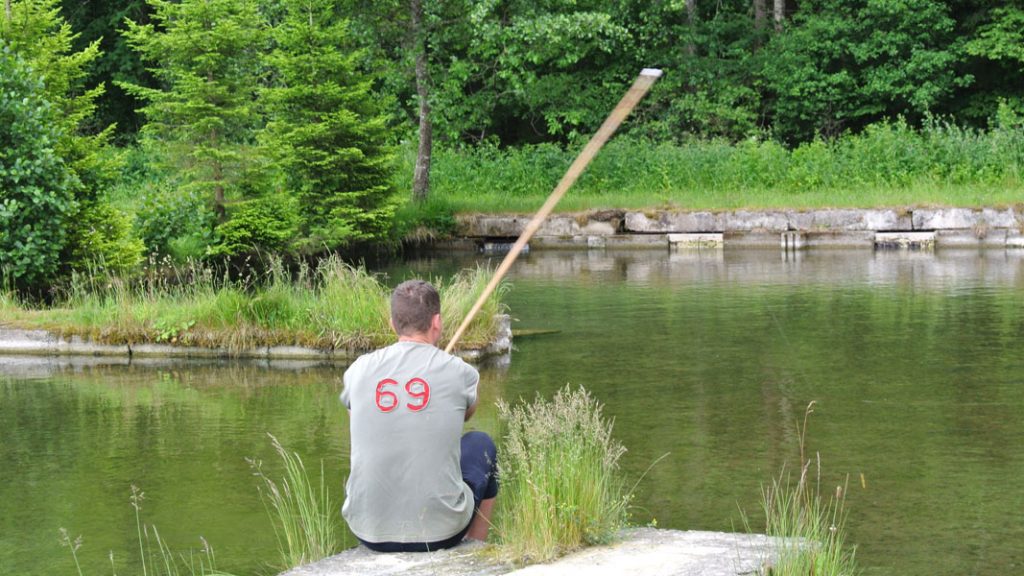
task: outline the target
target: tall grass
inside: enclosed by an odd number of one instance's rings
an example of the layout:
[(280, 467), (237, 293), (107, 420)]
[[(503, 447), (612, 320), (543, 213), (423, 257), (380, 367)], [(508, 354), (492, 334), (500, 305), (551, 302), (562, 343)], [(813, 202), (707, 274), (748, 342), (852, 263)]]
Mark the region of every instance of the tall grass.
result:
[(626, 449), (612, 437), (612, 423), (601, 416), (602, 406), (582, 387), (572, 391), (567, 385), (548, 402), (538, 397), (533, 403), (511, 406), (503, 402), (497, 405), (504, 429), (499, 461), (499, 474), (502, 490), (495, 526), (501, 552), (517, 561), (542, 562), (586, 545), (608, 542), (625, 523), (629, 497), (619, 469), (619, 459)]
[[(818, 140), (789, 149), (771, 138), (757, 138), (735, 143), (719, 140), (695, 139), (681, 143), (654, 142), (620, 136), (606, 145), (558, 208), (567, 211), (610, 208), (728, 209), (786, 207), (864, 207), (929, 204), (975, 206), (1018, 204), (1024, 189), (1024, 122), (1008, 112), (990, 130), (974, 130), (935, 119), (916, 129), (901, 120), (876, 124), (862, 132), (826, 142)], [(444, 222), (443, 214), (465, 212), (533, 212), (538, 208), (575, 157), (578, 148), (545, 144), (515, 148), (440, 149), (434, 153), (431, 197), (424, 203), (404, 207), (399, 217), (408, 221), (421, 216), (424, 223)], [(400, 175), (410, 174), (415, 151), (409, 149), (401, 158)]]
[[(847, 511), (845, 505), (846, 483), (836, 487), (834, 493), (823, 495), (821, 491), (821, 476), (820, 455), (816, 454), (813, 461), (805, 453), (805, 443), (808, 418), (813, 411), (814, 401), (808, 405), (799, 437), (801, 461), (799, 478), (794, 482), (786, 468), (768, 485), (762, 487), (762, 508), (766, 518), (765, 533), (775, 538), (775, 559), (765, 576), (852, 576), (858, 573), (855, 560), (855, 548), (846, 543), (846, 527)], [(810, 476), (812, 464), (816, 467), (814, 477)]]
[(340, 532), (335, 507), (331, 500), (322, 466), (318, 488), (312, 483), (301, 459), (297, 453), (287, 451), (274, 436), (269, 435), (274, 448), (285, 467), (285, 476), (279, 483), (270, 478), (263, 470), (259, 462), (250, 461), (255, 474), (260, 480), (260, 492), (272, 521), (278, 541), (282, 563), (285, 570), (330, 556), (341, 548)]
[[(155, 342), (242, 350), (259, 346), (295, 345), (326, 349), (366, 350), (384, 345), (394, 340), (389, 324), (389, 290), (379, 279), (362, 268), (351, 266), (334, 257), (323, 260), (316, 268), (300, 267), (294, 275), (285, 271), (279, 260), (272, 259), (264, 276), (232, 280), (210, 268), (194, 264), (174, 269), (173, 275), (145, 275), (131, 280), (87, 275), (75, 275), (66, 295), (53, 307), (32, 310), (11, 296), (0, 295), (0, 306), (5, 324), (43, 328), (65, 335), (78, 335), (100, 342), (120, 344)], [(447, 326), (456, 326), (488, 281), (491, 273), (484, 269), (467, 270), (446, 282), (437, 282)], [(483, 346), (493, 339), (496, 329), (494, 317), (501, 309), (500, 291), (490, 299), (460, 343), (464, 347)]]

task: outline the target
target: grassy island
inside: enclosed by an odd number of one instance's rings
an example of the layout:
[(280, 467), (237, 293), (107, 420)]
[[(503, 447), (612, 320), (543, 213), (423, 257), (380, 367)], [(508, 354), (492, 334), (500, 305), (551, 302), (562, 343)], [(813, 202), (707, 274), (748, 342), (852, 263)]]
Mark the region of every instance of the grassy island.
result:
[[(294, 345), (327, 350), (343, 349), (364, 350), (387, 344), (394, 338), (388, 323), (390, 291), (376, 276), (330, 257), (313, 269), (301, 266), (293, 275), (286, 272), (279, 261), (273, 261), (261, 278), (249, 276), (235, 280), (217, 274), (214, 269), (197, 265), (175, 268), (171, 275), (144, 275), (130, 279), (75, 276), (66, 292), (51, 306), (39, 307), (26, 303), (10, 292), (0, 292), (0, 327), (44, 329), (63, 336), (80, 336), (101, 344), (164, 343), (242, 350), (259, 346)], [(490, 279), (489, 271), (479, 268), (462, 272), (449, 281), (435, 281), (442, 297), (444, 324), (449, 327), (457, 326)], [(480, 347), (492, 341), (497, 328), (494, 317), (501, 309), (501, 290), (492, 295), (460, 341), (460, 348)]]

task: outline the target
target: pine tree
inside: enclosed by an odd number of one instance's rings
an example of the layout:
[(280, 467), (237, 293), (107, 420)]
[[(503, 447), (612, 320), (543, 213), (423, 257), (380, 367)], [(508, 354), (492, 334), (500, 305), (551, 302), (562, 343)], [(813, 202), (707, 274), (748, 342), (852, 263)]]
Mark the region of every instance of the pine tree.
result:
[(151, 70), (165, 88), (155, 89), (128, 83), (119, 84), (130, 93), (149, 102), (141, 109), (147, 121), (142, 130), (143, 136), (179, 168), (186, 188), (195, 189), (210, 198), (219, 219), (224, 221), (226, 197), (236, 189), (245, 172), (245, 165), (260, 118), (255, 103), (259, 82), (261, 53), (264, 49), (265, 32), (255, 0), (147, 0), (153, 11), (151, 23), (141, 24), (128, 21), (126, 35), (131, 46), (139, 52), (144, 60), (155, 65)]
[(287, 186), (297, 196), (301, 223), (298, 249), (308, 252), (332, 248), (351, 242), (379, 238), (386, 234), (394, 209), (394, 191), (391, 181), (392, 148), (388, 144), (390, 130), (371, 90), (371, 80), (360, 72), (357, 65), (360, 54), (347, 45), (348, 23), (334, 16), (332, 2), (328, 0), (290, 0), (285, 2), (286, 14), (273, 33), (276, 46), (269, 59), (278, 83), (264, 93), (271, 120), (268, 124), (264, 143), (273, 151), (287, 178)]

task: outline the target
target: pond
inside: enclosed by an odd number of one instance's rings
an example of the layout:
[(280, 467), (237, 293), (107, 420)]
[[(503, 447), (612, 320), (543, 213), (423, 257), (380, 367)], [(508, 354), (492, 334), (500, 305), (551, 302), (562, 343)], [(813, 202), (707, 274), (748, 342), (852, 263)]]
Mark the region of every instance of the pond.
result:
[[(809, 402), (817, 402), (807, 428), (808, 454), (819, 454), (822, 492), (848, 482), (849, 536), (865, 574), (936, 575), (999, 575), (1024, 571), (1024, 487), (1024, 288), (1024, 255), (1000, 251), (877, 252), (817, 251), (787, 256), (771, 250), (696, 253), (651, 251), (533, 252), (514, 266), (507, 300), (517, 329), (555, 331), (517, 339), (510, 364), (482, 369), (482, 406), (472, 426), (496, 433), (495, 400), (549, 396), (566, 384), (587, 386), (603, 404), (628, 452), (623, 463), (630, 478), (637, 479), (658, 459), (637, 486), (633, 522), (677, 529), (742, 530), (742, 509), (758, 530), (759, 490), (786, 467), (793, 472), (799, 461), (798, 425)], [(139, 362), (124, 365), (78, 360), (32, 361), (0, 358), (0, 565), (4, 574), (77, 574), (69, 550), (60, 546), (58, 528), (83, 539), (77, 552), (85, 574), (135, 573), (139, 542), (130, 486), (145, 491), (140, 514), (176, 550), (199, 549), (201, 535), (216, 549), (219, 568), (239, 573), (272, 573), (277, 547), (247, 458), (259, 460), (272, 475), (281, 475), (267, 432), (301, 455), (312, 470), (322, 465), (339, 500), (347, 461), (347, 430), (338, 397), (342, 368), (295, 364)], [(485, 260), (483, 256), (431, 256), (385, 268), (393, 283), (411, 275), (440, 276)]]

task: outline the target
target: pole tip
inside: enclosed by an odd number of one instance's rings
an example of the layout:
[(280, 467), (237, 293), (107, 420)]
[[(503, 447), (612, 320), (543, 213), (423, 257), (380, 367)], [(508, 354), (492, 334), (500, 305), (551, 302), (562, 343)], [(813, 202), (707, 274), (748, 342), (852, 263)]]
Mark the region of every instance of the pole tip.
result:
[(663, 74), (662, 70), (654, 68), (645, 68), (639, 73), (643, 76), (648, 76), (658, 78)]

